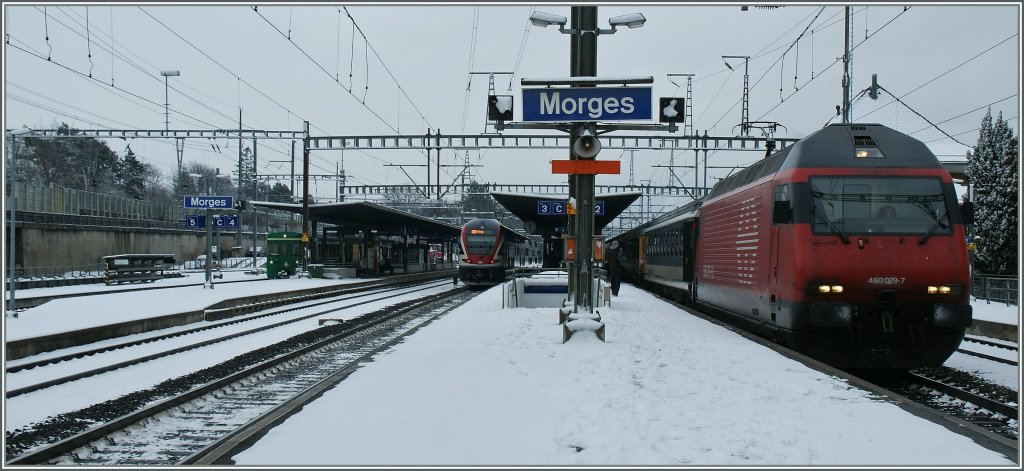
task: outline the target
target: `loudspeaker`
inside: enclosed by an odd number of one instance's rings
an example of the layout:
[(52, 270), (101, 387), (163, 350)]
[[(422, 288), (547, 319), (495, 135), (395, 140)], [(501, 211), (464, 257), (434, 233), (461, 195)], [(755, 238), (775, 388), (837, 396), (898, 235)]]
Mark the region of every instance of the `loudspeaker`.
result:
[(581, 158), (593, 158), (601, 151), (601, 145), (598, 138), (591, 133), (589, 129), (585, 129), (576, 140), (573, 146), (573, 152)]

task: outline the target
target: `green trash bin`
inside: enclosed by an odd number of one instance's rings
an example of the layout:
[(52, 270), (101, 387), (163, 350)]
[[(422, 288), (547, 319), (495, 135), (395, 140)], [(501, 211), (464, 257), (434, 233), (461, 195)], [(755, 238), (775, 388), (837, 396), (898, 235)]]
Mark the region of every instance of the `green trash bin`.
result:
[(309, 264), (308, 267), (309, 274), (311, 278), (324, 278), (324, 264)]

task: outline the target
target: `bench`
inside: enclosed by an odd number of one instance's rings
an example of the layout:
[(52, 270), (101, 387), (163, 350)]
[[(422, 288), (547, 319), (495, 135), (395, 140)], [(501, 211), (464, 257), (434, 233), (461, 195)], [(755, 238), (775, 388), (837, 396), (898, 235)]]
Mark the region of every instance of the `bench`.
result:
[(121, 254), (101, 257), (104, 269), (104, 281), (106, 285), (139, 282), (147, 282), (162, 279), (165, 267), (175, 264), (174, 254)]

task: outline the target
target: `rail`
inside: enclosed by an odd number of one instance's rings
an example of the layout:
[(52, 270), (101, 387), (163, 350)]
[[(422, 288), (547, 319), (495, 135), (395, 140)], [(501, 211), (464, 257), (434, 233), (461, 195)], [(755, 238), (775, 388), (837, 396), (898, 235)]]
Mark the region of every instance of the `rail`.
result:
[(986, 304), (990, 304), (992, 301), (1001, 302), (1008, 305), (1018, 305), (1019, 281), (1018, 277), (1007, 276), (985, 275), (978, 275), (973, 277), (972, 282), (972, 294), (975, 298), (986, 300)]

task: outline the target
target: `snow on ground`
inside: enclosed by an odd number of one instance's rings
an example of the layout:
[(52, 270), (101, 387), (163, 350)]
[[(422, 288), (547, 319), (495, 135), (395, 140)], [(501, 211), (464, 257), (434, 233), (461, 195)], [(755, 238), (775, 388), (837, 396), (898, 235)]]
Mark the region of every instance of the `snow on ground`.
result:
[[(5, 341), (16, 340), (138, 319), (203, 309), (226, 299), (277, 291), (289, 291), (312, 287), (337, 285), (368, 280), (364, 279), (313, 279), (293, 277), (289, 279), (267, 279), (265, 274), (252, 275), (241, 272), (224, 272), (224, 279), (214, 279), (214, 289), (204, 288), (201, 284), (205, 281), (205, 273), (191, 273), (182, 278), (171, 278), (143, 284), (113, 286), (109, 287), (100, 284), (16, 290), (16, 300), (36, 296), (102, 291), (107, 291), (112, 294), (98, 296), (86, 296), (53, 300), (20, 313), (17, 318), (7, 316), (5, 320)], [(177, 286), (197, 283), (201, 285), (116, 293), (130, 287)], [(252, 280), (244, 283), (221, 283), (233, 280)]]
[(689, 315), (626, 284), (609, 308), (599, 309), (607, 326), (607, 344), (584, 331), (563, 345), (555, 308), (501, 309), (500, 288), (485, 293), (428, 326), (362, 368), (234, 458), (238, 465), (875, 465), (1013, 465), (1010, 460), (944, 428), (877, 399), (840, 379), (817, 372), (714, 324)]
[[(270, 465), (432, 465), (857, 465), (1010, 465), (1006, 458), (846, 384), (843, 380), (816, 372), (713, 324), (688, 315), (627, 284), (609, 307), (599, 309), (607, 326), (607, 344), (584, 332), (562, 345), (556, 308), (501, 309), (501, 289), (492, 289), (425, 328), (365, 366), (236, 458), (237, 464)], [(195, 286), (56, 300), (5, 319), (6, 340), (205, 307), (230, 297), (358, 281), (354, 280), (269, 280), (240, 272), (225, 272), (224, 280), (251, 279), (252, 283), (217, 284), (214, 291)], [(1019, 370), (955, 353), (947, 365), (971, 371), (1018, 390)], [(975, 318), (1018, 325), (1018, 307), (972, 299)], [(117, 287), (86, 285), (18, 291), (19, 298), (82, 291), (117, 291)], [(151, 285), (202, 283), (203, 273), (191, 273), (184, 279), (166, 279)], [(126, 376), (118, 382), (143, 381)]]

